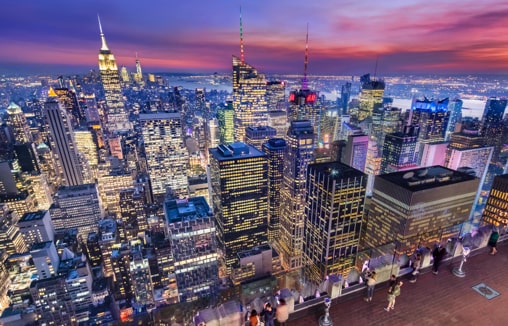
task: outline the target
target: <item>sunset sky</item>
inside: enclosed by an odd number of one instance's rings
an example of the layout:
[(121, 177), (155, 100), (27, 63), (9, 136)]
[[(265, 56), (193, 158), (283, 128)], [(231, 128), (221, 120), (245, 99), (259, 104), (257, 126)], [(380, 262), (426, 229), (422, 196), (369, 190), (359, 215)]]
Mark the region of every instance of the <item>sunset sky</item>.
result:
[(231, 54), (239, 55), (239, 13), (242, 6), (244, 34), (245, 60), (265, 73), (302, 73), (304, 56), (306, 27), (309, 23), (309, 74), (360, 74), (373, 71), (378, 57), (378, 75), (425, 73), (447, 74), (508, 73), (508, 2), (491, 0), (391, 0), (377, 1), (357, 0), (353, 1), (333, 0), (188, 0), (184, 1), (164, 0), (131, 1), (127, 0), (42, 1), (25, 0), (2, 0), (0, 12), (0, 73), (50, 72), (55, 73), (80, 73), (97, 68), (97, 54), (100, 47), (100, 41), (97, 17), (99, 13), (109, 47), (115, 55), (119, 65), (126, 65), (132, 72), (137, 51), (144, 71), (171, 72), (228, 72), (231, 68)]

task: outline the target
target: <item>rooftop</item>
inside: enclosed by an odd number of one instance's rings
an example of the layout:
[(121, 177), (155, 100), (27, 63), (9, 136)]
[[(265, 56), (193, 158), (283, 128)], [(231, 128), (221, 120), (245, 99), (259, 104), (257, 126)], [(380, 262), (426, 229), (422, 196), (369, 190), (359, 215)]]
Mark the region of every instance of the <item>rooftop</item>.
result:
[[(500, 267), (508, 265), (508, 241), (498, 243), (499, 253), (494, 256), (488, 255), (488, 248), (478, 249), (464, 264), (465, 278), (457, 277), (451, 271), (460, 264), (461, 256), (447, 262), (441, 267), (439, 275), (433, 275), (427, 268), (419, 277), (417, 283), (409, 283), (406, 276), (401, 278), (404, 283), (401, 289), (401, 295), (396, 299), (395, 310), (388, 312), (382, 310), (387, 304), (386, 292), (387, 284), (377, 284), (372, 302), (366, 302), (362, 299), (365, 294), (364, 289), (356, 293), (334, 299), (330, 309), (330, 315), (334, 325), (388, 325), (393, 326), (404, 325), (502, 325), (508, 323), (508, 316), (505, 308), (508, 304), (508, 286), (505, 269)], [(289, 322), (290, 326), (300, 326), (317, 325), (318, 318), (323, 315), (324, 305), (320, 304), (315, 307), (291, 314)], [(480, 288), (477, 292), (473, 287)], [(483, 284), (487, 286), (478, 286)]]
[(191, 219), (205, 217), (209, 216), (210, 209), (204, 197), (194, 197), (189, 199), (179, 200), (170, 200), (165, 202), (164, 207), (165, 212), (168, 223), (173, 223)]
[(47, 211), (41, 210), (38, 211), (25, 213), (19, 221), (20, 222), (26, 222), (38, 220), (42, 220), (46, 215)]
[(217, 148), (213, 148), (209, 149), (210, 154), (216, 159), (222, 161), (241, 159), (251, 158), (265, 156), (263, 152), (257, 149), (253, 146), (246, 144), (242, 142), (237, 142), (229, 144), (220, 144)]
[(383, 179), (412, 191), (420, 191), (446, 185), (454, 184), (462, 182), (474, 180), (475, 177), (465, 173), (452, 170), (442, 166), (430, 166), (432, 167), (421, 168), (397, 172), (376, 176), (376, 178)]

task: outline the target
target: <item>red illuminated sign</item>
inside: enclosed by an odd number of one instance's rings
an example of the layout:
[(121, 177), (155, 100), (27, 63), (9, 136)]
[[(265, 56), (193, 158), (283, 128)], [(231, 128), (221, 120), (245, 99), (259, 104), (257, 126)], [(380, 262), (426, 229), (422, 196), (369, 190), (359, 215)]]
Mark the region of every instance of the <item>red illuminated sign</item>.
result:
[(312, 103), (316, 101), (317, 95), (318, 94), (313, 93), (306, 95), (306, 102), (308, 103)]

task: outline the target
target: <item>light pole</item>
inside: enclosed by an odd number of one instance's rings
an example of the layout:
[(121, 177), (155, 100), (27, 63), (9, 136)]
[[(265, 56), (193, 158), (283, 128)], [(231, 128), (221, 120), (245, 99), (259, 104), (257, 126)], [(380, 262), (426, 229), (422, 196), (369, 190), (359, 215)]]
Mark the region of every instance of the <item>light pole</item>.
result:
[(332, 320), (329, 314), (329, 310), (331, 305), (331, 300), (330, 298), (326, 298), (324, 299), (325, 309), (325, 315), (320, 317), (319, 320), (319, 326), (332, 326), (333, 324)]
[(463, 247), (462, 254), (462, 259), (460, 264), (458, 268), (456, 266), (452, 271), (455, 276), (460, 277), (465, 277), (466, 275), (465, 271), (462, 270), (463, 265), (466, 260), (467, 255), (469, 254), (471, 250), (470, 248), (466, 246), (467, 247)]

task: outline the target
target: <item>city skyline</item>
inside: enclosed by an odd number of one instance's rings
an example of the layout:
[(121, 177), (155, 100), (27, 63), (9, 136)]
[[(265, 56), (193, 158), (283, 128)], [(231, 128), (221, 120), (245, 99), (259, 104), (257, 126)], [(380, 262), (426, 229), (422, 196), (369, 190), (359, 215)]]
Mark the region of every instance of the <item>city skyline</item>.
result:
[(137, 2), (126, 5), (119, 1), (64, 2), (59, 0), (29, 3), (8, 0), (0, 14), (0, 42), (8, 45), (0, 54), (0, 73), (16, 74), (27, 73), (80, 73), (93, 69), (97, 70), (96, 55), (100, 42), (97, 14), (101, 16), (104, 33), (119, 65), (125, 65), (133, 72), (136, 51), (144, 68), (153, 71), (205, 73), (230, 71), (231, 56), (240, 54), (239, 15), (242, 7), (245, 60), (265, 73), (303, 73), (306, 27), (309, 23), (309, 74), (324, 75), (356, 74), (377, 69), (377, 75), (424, 73), (441, 74), (469, 73), (474, 74), (505, 73), (508, 69), (506, 37), (508, 28), (502, 24), (508, 5), (494, 2), (452, 1), (447, 2), (414, 0), (401, 5), (395, 1), (386, 1), (380, 4), (326, 1), (314, 3), (304, 1), (210, 2), (151, 2), (149, 6)]

